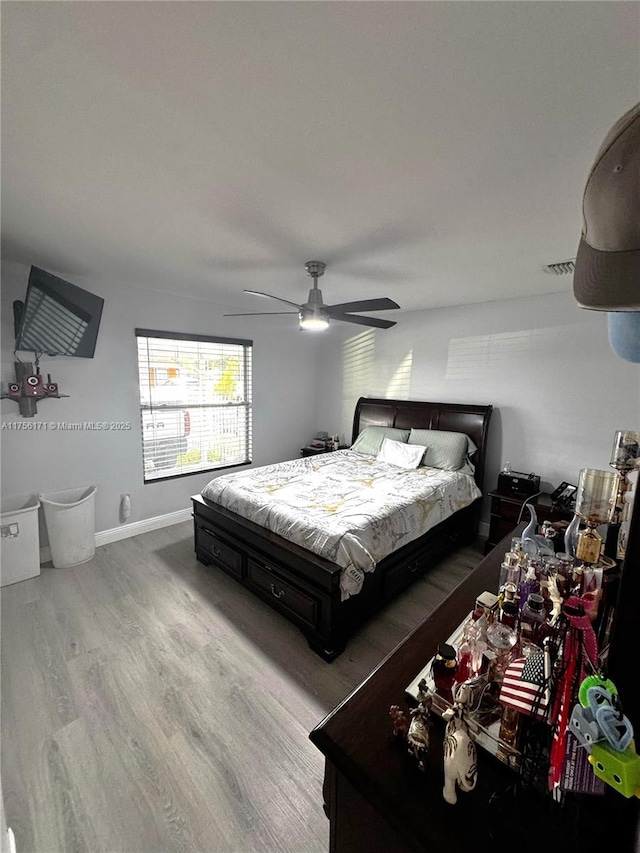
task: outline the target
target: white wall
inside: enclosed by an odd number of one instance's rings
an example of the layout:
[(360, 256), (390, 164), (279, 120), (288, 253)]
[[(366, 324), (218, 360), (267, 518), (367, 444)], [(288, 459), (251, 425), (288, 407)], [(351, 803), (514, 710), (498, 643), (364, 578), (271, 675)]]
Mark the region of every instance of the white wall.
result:
[(607, 469), (616, 429), (640, 429), (640, 366), (618, 359), (609, 346), (605, 314), (579, 309), (570, 292), (398, 315), (398, 325), (389, 330), (365, 330), (344, 324), (333, 324), (331, 345), (325, 347), (319, 381), (318, 409), (325, 422), (337, 423), (344, 439), (350, 439), (353, 410), (358, 395), (486, 404), (494, 405), (488, 445), (485, 491), (494, 487), (504, 460), (509, 460), (515, 470), (538, 473), (544, 485), (554, 487), (564, 480), (577, 484), (580, 469), (587, 467)]
[[(515, 470), (538, 473), (547, 488), (565, 480), (576, 483), (581, 467), (607, 468), (615, 430), (640, 428), (640, 366), (621, 361), (608, 344), (605, 314), (579, 309), (570, 293), (397, 315), (398, 326), (384, 332), (335, 322), (325, 336), (301, 334), (288, 318), (223, 318), (224, 306), (111, 284), (101, 289), (86, 281), (74, 281), (106, 299), (95, 359), (43, 358), (40, 370), (51, 373), (69, 399), (42, 401), (34, 421), (132, 421), (131, 432), (2, 432), (2, 495), (29, 494), (97, 484), (96, 530), (117, 529), (120, 493), (132, 494), (131, 523), (189, 507), (189, 496), (199, 492), (212, 475), (205, 474), (143, 485), (134, 328), (141, 327), (248, 338), (254, 341), (254, 466), (294, 457), (318, 429), (339, 433), (349, 444), (354, 406), (359, 395), (491, 404), (495, 407), (490, 428), (485, 488), (492, 489), (503, 462), (508, 459)], [(25, 298), (28, 267), (2, 265), (2, 382), (13, 379), (13, 300)], [(2, 423), (22, 422), (12, 401), (2, 401)]]
[[(207, 302), (159, 294), (149, 290), (128, 288), (119, 282), (106, 286), (66, 276), (70, 280), (106, 299), (94, 359), (43, 357), (40, 364), (42, 374), (50, 373), (68, 399), (40, 401), (33, 422), (131, 421), (132, 431), (13, 431), (5, 427), (11, 422), (24, 422), (14, 401), (2, 400), (2, 495), (44, 493), (93, 484), (99, 486), (96, 498), (96, 531), (118, 528), (119, 495), (131, 494), (132, 508), (130, 523), (190, 507), (189, 496), (198, 493), (214, 474), (206, 473), (155, 483), (143, 484), (136, 348), (134, 333), (135, 327), (253, 339), (254, 439), (254, 466), (295, 457), (316, 432), (316, 368), (319, 340), (299, 332), (289, 318), (222, 318), (226, 307)], [(25, 298), (29, 267), (6, 264), (2, 266), (2, 390), (14, 377), (12, 301)], [(20, 354), (24, 361), (30, 354)]]

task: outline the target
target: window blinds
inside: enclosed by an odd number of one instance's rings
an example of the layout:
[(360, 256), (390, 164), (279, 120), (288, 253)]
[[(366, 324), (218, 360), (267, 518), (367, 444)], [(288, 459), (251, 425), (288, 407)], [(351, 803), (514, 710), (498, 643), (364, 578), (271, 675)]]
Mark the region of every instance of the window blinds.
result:
[(138, 358), (144, 476), (146, 482), (250, 463), (252, 451), (252, 342), (248, 341), (136, 329)]

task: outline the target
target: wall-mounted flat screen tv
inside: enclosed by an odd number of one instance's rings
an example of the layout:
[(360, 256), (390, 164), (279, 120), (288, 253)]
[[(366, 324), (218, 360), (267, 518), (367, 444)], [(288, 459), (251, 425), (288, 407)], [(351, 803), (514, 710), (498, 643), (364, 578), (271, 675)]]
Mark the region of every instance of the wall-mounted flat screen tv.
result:
[(104, 303), (103, 299), (79, 287), (32, 265), (30, 272), (26, 297), (17, 324), (15, 350), (28, 351), (50, 355), (62, 355), (89, 358), (93, 358)]

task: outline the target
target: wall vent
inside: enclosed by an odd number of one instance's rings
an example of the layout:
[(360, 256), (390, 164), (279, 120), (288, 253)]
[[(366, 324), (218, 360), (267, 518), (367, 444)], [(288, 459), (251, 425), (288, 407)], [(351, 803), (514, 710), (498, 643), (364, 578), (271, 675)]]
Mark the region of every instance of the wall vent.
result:
[(575, 270), (575, 259), (570, 259), (560, 262), (551, 263), (543, 266), (544, 273), (557, 275), (572, 274)]

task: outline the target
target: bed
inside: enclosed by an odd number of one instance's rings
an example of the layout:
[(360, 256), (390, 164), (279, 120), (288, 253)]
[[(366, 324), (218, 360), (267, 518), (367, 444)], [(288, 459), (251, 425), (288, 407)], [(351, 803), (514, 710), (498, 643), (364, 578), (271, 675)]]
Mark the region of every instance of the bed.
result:
[[(192, 496), (196, 557), (201, 563), (226, 572), (300, 628), (313, 650), (329, 662), (343, 652), (350, 633), (449, 552), (477, 537), (487, 436), (493, 406), (360, 398), (354, 412), (352, 448), (217, 477), (198, 495)], [(425, 430), (438, 431), (437, 439), (455, 432), (468, 437), (469, 456), (460, 471), (447, 472), (431, 467), (427, 453), (419, 467), (411, 470), (397, 469), (367, 452), (362, 440), (372, 433), (383, 433), (416, 444), (431, 443)], [(373, 497), (393, 508), (378, 516)]]

